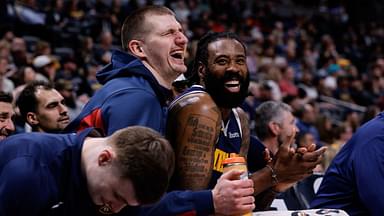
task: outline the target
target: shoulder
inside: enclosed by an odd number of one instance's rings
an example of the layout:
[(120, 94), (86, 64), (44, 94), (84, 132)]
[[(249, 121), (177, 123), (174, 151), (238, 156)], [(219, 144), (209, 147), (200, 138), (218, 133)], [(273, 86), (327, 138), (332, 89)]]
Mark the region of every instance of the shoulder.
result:
[(2, 168), (2, 174), (0, 177), (0, 195), (9, 194), (5, 196), (0, 196), (0, 206), (4, 205), (8, 207), (7, 212), (11, 215), (40, 215), (42, 210), (47, 208), (50, 200), (57, 189), (58, 186), (55, 184), (53, 176), (49, 173), (48, 168), (43, 166), (34, 158), (26, 156), (24, 157), (19, 157), (9, 161)]
[(7, 186), (7, 190), (13, 190), (15, 193), (18, 192), (24, 193), (33, 192), (38, 189), (42, 186), (46, 184), (50, 178), (51, 174), (48, 168), (45, 163), (40, 163), (39, 159), (35, 157), (29, 156), (21, 156), (12, 159), (2, 165), (2, 174), (0, 178), (0, 183)]
[(202, 109), (209, 107), (217, 107), (215, 103), (209, 94), (202, 89), (192, 89), (192, 88), (185, 92), (174, 100), (171, 103), (169, 107), (170, 110), (178, 109), (190, 106), (196, 106), (197, 109), (198, 107)]

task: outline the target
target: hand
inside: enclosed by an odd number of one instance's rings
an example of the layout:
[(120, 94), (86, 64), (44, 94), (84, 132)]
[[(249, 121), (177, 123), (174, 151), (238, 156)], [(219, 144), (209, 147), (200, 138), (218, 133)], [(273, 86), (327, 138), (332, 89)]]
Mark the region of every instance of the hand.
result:
[(223, 174), (218, 180), (216, 185), (212, 191), (213, 200), (214, 204), (215, 214), (224, 215), (240, 215), (252, 211), (255, 207), (253, 193), (254, 193), (253, 182), (251, 179), (239, 180), (240, 176), (243, 172), (241, 171), (232, 170)]
[(301, 180), (309, 176), (313, 173), (312, 171), (316, 166), (316, 165), (321, 163), (323, 155), (326, 150), (326, 147), (323, 147), (315, 151), (317, 145), (313, 144), (309, 145), (306, 147), (301, 147), (296, 150), (291, 147), (294, 141), (294, 134), (289, 139), (280, 146), (274, 161), (269, 163), (273, 168), (277, 176), (279, 183), (272, 188), (278, 192), (282, 192), (293, 186), (296, 182)]

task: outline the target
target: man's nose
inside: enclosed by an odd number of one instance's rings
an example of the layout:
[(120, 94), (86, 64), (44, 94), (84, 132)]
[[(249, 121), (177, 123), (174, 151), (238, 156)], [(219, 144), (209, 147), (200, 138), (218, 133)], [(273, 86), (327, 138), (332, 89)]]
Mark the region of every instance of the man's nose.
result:
[(176, 43), (179, 45), (186, 45), (188, 43), (188, 39), (184, 33), (183, 32), (179, 32), (176, 38)]
[(60, 106), (60, 113), (62, 114), (66, 114), (68, 111), (68, 107), (66, 105), (62, 104), (58, 105)]
[(12, 120), (13, 119), (7, 119), (5, 127), (8, 131), (13, 131), (11, 132), (15, 131), (15, 126)]
[(237, 64), (236, 61), (230, 61), (230, 62), (227, 68), (225, 69), (228, 71), (239, 73), (240, 71), (240, 65)]

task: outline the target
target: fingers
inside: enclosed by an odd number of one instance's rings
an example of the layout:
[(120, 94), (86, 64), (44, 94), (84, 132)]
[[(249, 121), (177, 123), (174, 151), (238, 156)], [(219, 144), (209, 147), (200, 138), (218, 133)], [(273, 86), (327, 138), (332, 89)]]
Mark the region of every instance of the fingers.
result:
[(304, 147), (301, 147), (297, 148), (296, 152), (302, 154), (306, 153), (307, 152), (313, 152), (316, 148), (316, 144), (313, 143)]
[(253, 194), (254, 192), (253, 185), (253, 181), (249, 179), (243, 180), (235, 180), (231, 181), (224, 178), (220, 178), (214, 189), (213, 188), (212, 193), (214, 204), (215, 212), (216, 214), (231, 215), (238, 215), (243, 213), (250, 212), (255, 207)]
[(289, 149), (292, 144), (293, 144), (295, 139), (296, 129), (294, 129), (294, 132), (289, 136), (288, 137), (286, 140), (281, 146), (282, 147), (286, 149)]
[(238, 199), (236, 205), (235, 203), (235, 208), (239, 210), (238, 211), (239, 214), (235, 214), (237, 215), (242, 214), (249, 212), (253, 212), (252, 211), (255, 207), (255, 200), (253, 196), (249, 196), (245, 197), (242, 197)]
[(231, 170), (229, 171), (222, 174), (224, 175), (221, 175), (220, 179), (233, 180), (237, 180), (239, 179), (241, 174), (245, 172), (244, 171), (236, 170)]
[(265, 148), (265, 151), (263, 153), (263, 157), (265, 162), (267, 163), (271, 163), (272, 162), (272, 158), (270, 152), (268, 148)]
[(313, 143), (309, 145), (308, 144), (307, 148), (309, 152), (315, 151), (316, 149), (316, 145), (317, 144)]
[(302, 156), (302, 160), (306, 161), (311, 162), (317, 161), (324, 153), (326, 151), (327, 147), (322, 147), (318, 149), (318, 150), (310, 152), (304, 153)]

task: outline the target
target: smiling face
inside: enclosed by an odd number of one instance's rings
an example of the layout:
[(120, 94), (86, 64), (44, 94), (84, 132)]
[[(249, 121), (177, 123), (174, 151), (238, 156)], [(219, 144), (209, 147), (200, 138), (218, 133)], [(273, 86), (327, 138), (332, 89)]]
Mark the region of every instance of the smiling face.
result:
[(249, 79), (249, 75), (246, 63), (246, 56), (244, 48), (240, 42), (234, 39), (222, 39), (212, 42), (208, 46), (208, 65), (202, 73), (203, 78), (206, 90), (212, 97), (219, 107), (230, 108), (239, 106), (245, 99), (248, 93)]
[(43, 89), (38, 89), (35, 94), (38, 102), (36, 113), (31, 113), (29, 116), (35, 115), (34, 119), (28, 118), (28, 122), (32, 125), (37, 125), (40, 131), (47, 132), (52, 132), (61, 131), (68, 125), (70, 120), (68, 114), (68, 109), (65, 104), (63, 96), (56, 90), (54, 89), (47, 90)]
[(159, 74), (170, 84), (180, 73), (184, 73), (187, 69), (184, 63), (184, 57), (186, 50), (188, 40), (184, 34), (180, 23), (171, 15), (152, 15), (151, 18), (146, 20), (146, 28), (150, 29), (141, 43), (140, 47), (144, 53), (143, 62)]
[(15, 114), (13, 107), (11, 103), (4, 102), (0, 102), (0, 140), (4, 139), (8, 136), (13, 132), (14, 132), (15, 128), (14, 124), (12, 120)]

